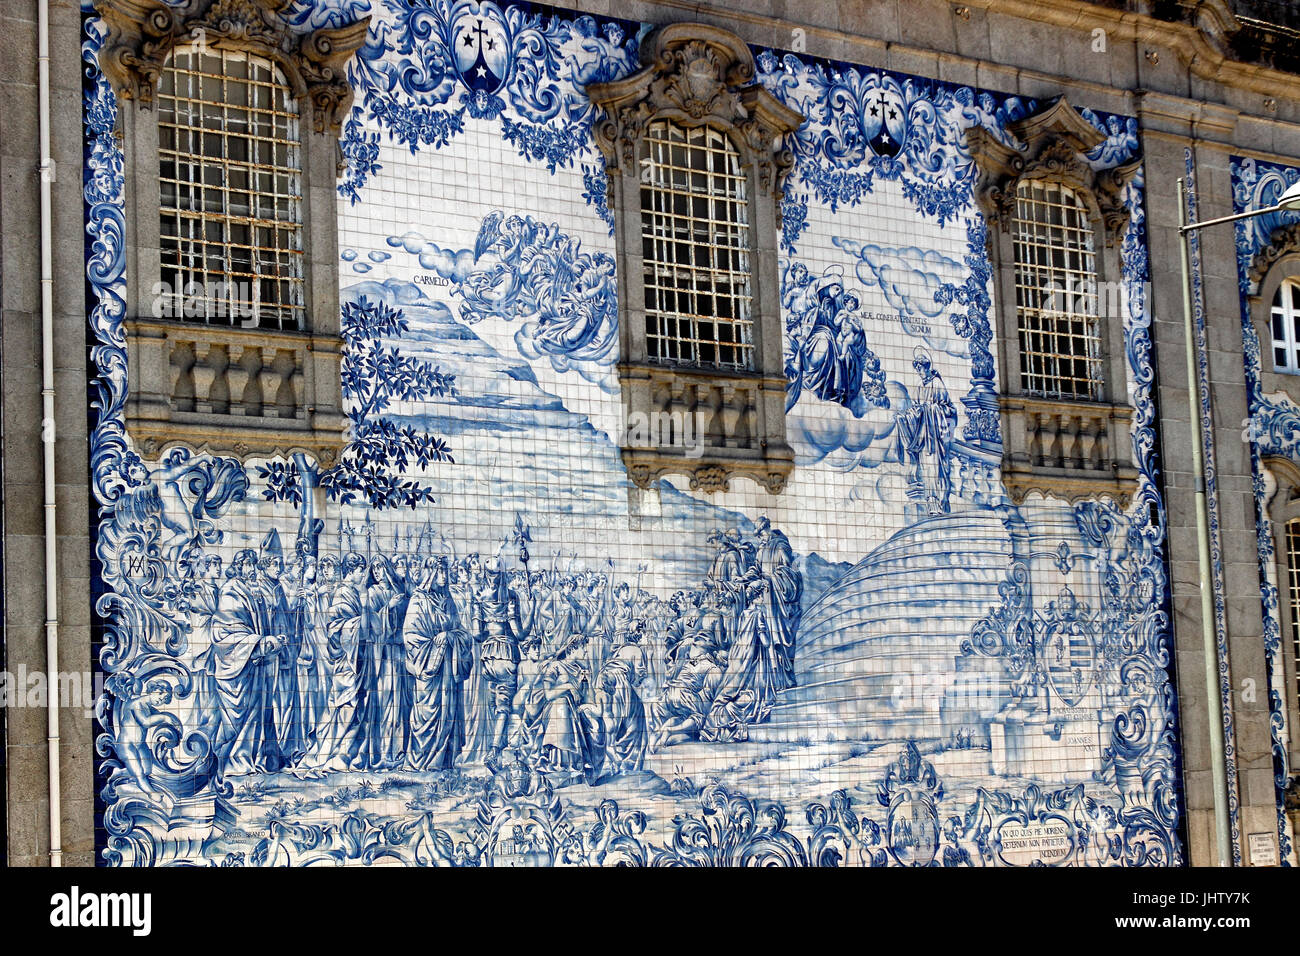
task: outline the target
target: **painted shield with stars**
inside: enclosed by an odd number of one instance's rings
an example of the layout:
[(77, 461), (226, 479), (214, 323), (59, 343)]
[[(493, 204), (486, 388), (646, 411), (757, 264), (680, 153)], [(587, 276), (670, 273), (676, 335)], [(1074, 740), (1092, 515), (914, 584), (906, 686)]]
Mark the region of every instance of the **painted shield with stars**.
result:
[(465, 15), (456, 22), (452, 31), (454, 39), (454, 59), (459, 76), (470, 89), (491, 94), (499, 90), (506, 80), (509, 68), (509, 55), (506, 33), (500, 24), (485, 16)]
[(869, 92), (864, 113), (864, 132), (871, 148), (877, 155), (894, 157), (903, 149), (907, 131), (906, 115), (902, 97), (897, 91), (884, 87)]

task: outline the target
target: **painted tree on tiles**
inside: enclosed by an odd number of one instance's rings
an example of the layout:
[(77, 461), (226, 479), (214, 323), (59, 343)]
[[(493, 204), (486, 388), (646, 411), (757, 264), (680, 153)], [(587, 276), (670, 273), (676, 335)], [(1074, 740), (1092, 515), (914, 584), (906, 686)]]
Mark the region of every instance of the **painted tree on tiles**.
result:
[(431, 488), (402, 476), (410, 467), (427, 468), (431, 463), (455, 461), (445, 439), (399, 424), (385, 414), (395, 401), (422, 401), (456, 395), (455, 377), (429, 362), (406, 355), (388, 342), (404, 335), (409, 327), (403, 311), (363, 297), (343, 305), (341, 330), (346, 343), (341, 372), (341, 387), (350, 404), (351, 439), (336, 467), (323, 471), (301, 454), (289, 462), (273, 461), (259, 468), (259, 477), (267, 484), (263, 494), (270, 501), (289, 501), (302, 507), (311, 488), (322, 487), (330, 499), (341, 504), (363, 501), (375, 509), (410, 507), (433, 501)]

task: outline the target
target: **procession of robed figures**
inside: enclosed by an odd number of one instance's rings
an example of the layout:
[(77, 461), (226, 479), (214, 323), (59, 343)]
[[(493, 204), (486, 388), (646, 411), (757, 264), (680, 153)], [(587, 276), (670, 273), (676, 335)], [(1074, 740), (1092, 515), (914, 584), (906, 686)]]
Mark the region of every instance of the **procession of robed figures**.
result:
[[(216, 550), (190, 549), (179, 559), (183, 599), (176, 605), (188, 616), (189, 638), (182, 659), (195, 678), (191, 713), (211, 742), (220, 777), (285, 771), (306, 779), (349, 770), (433, 771), (481, 765), (490, 771), (521, 761), (559, 785), (640, 770), (647, 752), (689, 741), (747, 740), (748, 727), (766, 720), (779, 692), (794, 683), (793, 658), (802, 602), (802, 577), (787, 537), (761, 517), (752, 536), (734, 529), (710, 534), (711, 562), (699, 586), (662, 599), (633, 582), (615, 580), (612, 560), (603, 569), (559, 567), (529, 570), (526, 550), (512, 563), (505, 546), (493, 557), (455, 557), (422, 532), (418, 544), (379, 554), (372, 548), (320, 554), (317, 535), (302, 535), (286, 550), (278, 530), (269, 531), (257, 549), (240, 548), (226, 564)], [(153, 689), (145, 687), (140, 706), (150, 712)]]

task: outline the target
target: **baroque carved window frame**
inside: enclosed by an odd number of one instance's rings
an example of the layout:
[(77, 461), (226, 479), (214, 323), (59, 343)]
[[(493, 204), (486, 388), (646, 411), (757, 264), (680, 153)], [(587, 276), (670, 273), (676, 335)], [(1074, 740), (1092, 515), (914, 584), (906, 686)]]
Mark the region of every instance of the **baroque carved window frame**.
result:
[[(345, 64), (366, 39), (370, 17), (342, 26), (295, 33), (282, 16), (288, 0), (190, 0), (176, 7), (158, 0), (96, 0), (95, 7), (109, 29), (99, 64), (118, 96), (118, 132), (124, 156), (126, 319), (129, 389), (126, 410), (128, 432), (146, 458), (176, 445), (243, 458), (308, 454), (327, 466), (336, 462), (344, 443), (345, 422), (340, 381), (341, 354), (336, 182), (342, 167), (338, 138), (353, 99)], [(240, 51), (275, 63), (299, 108), (305, 327), (302, 332), (221, 326), (154, 317), (151, 295), (162, 276), (156, 87), (173, 49), (189, 47)], [(292, 394), (292, 413), (285, 414), (284, 396)]]
[(1016, 283), (1017, 267), (1014, 228), (1018, 185), (1031, 180), (1063, 184), (1084, 202), (1092, 228), (1098, 291), (1118, 288), (1123, 279), (1120, 250), (1130, 215), (1121, 195), (1141, 165), (1140, 158), (1110, 169), (1094, 170), (1085, 156), (1106, 138), (1062, 97), (1007, 127), (1021, 148), (1006, 145), (983, 127), (971, 127), (965, 137), (979, 172), (975, 198), (988, 223), (988, 253), (993, 274), (1001, 386), (1000, 405), (1003, 441), (1002, 478), (1013, 501), (1020, 502), (1030, 491), (1074, 501), (1105, 493), (1126, 504), (1136, 487), (1137, 471), (1133, 464), (1123, 315), (1099, 314), (1104, 389), (1101, 401), (1047, 398), (1023, 393)]
[(1268, 245), (1253, 256), (1248, 272), (1247, 304), (1260, 346), (1260, 368), (1263, 390), (1267, 392), (1287, 389), (1295, 385), (1297, 372), (1289, 370), (1278, 371), (1272, 357), (1271, 307), (1273, 299), (1281, 285), (1288, 279), (1300, 281), (1300, 223), (1275, 230)]
[[(620, 374), (624, 421), (619, 445), (632, 483), (645, 489), (667, 473), (688, 476), (692, 490), (728, 491), (732, 477), (747, 476), (775, 495), (784, 489), (795, 459), (785, 435), (785, 379), (778, 261), (782, 180), (794, 161), (782, 138), (802, 125), (805, 117), (780, 102), (756, 81), (755, 59), (747, 44), (730, 32), (706, 24), (678, 23), (658, 28), (641, 46), (641, 70), (623, 80), (588, 85), (587, 94), (606, 116), (595, 127), (595, 139), (604, 156), (608, 182), (608, 205), (614, 215), (619, 266)], [(655, 120), (667, 120), (687, 128), (710, 126), (726, 134), (740, 155), (749, 197), (754, 368), (750, 371), (675, 366), (650, 360), (647, 351), (640, 166), (644, 134)], [(654, 427), (654, 422), (683, 422), (689, 417), (701, 426), (692, 445), (676, 434), (665, 436)], [(653, 441), (636, 440), (636, 423), (649, 421)]]

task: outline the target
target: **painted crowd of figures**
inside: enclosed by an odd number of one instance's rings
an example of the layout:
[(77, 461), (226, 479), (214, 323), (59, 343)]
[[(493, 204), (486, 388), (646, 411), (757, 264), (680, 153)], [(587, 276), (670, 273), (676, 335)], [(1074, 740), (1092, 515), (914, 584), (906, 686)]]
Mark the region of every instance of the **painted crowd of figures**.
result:
[(485, 562), (477, 553), (457, 560), (422, 546), (406, 554), (316, 553), (312, 536), (301, 536), (287, 562), (277, 530), (268, 533), (258, 549), (239, 549), (225, 568), (220, 554), (193, 550), (180, 560), (190, 637), (182, 661), (196, 678), (192, 705), (199, 728), (211, 741), (219, 776), (287, 771), (304, 779), (347, 770), (437, 770), (480, 764), (493, 771), (520, 759), (558, 785), (642, 769), (647, 750), (692, 740), (745, 740), (748, 726), (766, 720), (778, 693), (793, 683), (793, 657), (803, 584), (788, 538), (761, 518), (754, 536), (717, 532), (709, 539), (716, 550), (701, 586), (664, 599), (596, 570), (507, 568), (503, 555)]

